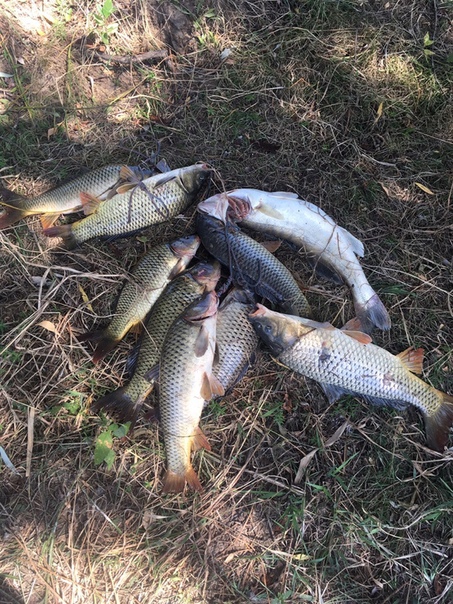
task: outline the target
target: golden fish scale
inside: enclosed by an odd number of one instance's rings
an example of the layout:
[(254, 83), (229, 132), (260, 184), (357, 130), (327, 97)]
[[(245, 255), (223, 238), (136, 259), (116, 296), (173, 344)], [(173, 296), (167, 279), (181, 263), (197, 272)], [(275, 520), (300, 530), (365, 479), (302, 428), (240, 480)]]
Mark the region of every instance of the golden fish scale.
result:
[(143, 377), (152, 367), (159, 363), (162, 346), (167, 332), (175, 318), (181, 314), (190, 304), (200, 298), (204, 290), (204, 285), (200, 284), (188, 275), (184, 274), (176, 278), (167, 285), (163, 294), (153, 307), (146, 322), (141, 342), (136, 366), (131, 381), (123, 388), (125, 392), (135, 401), (142, 397), (145, 393), (150, 391), (152, 384)]
[(108, 201), (102, 202), (94, 213), (72, 225), (72, 232), (77, 242), (81, 243), (92, 238), (102, 236), (115, 236), (133, 232), (154, 224), (168, 220), (184, 210), (191, 201), (191, 196), (183, 190), (176, 179), (163, 184), (156, 189), (151, 182), (146, 185), (148, 190), (146, 191), (139, 186), (125, 193), (118, 194)]
[(159, 402), (161, 423), (164, 435), (167, 459), (167, 470), (180, 475), (185, 475), (191, 466), (190, 456), (192, 444), (192, 438), (197, 430), (205, 400), (201, 394), (204, 373), (211, 373), (215, 342), (215, 326), (216, 316), (207, 318), (203, 322), (203, 328), (208, 330), (212, 335), (209, 345), (204, 355), (196, 358), (195, 351), (195, 344), (201, 327), (199, 323), (189, 323), (182, 318), (178, 319), (172, 326), (167, 335), (162, 352), (159, 387), (160, 391)]
[(96, 196), (100, 196), (108, 190), (113, 187), (120, 177), (121, 166), (117, 165), (110, 165), (89, 172), (71, 181), (41, 195), (37, 197), (25, 200), (21, 206), (26, 212), (40, 213), (65, 212), (81, 206), (80, 195), (81, 191)]
[(218, 358), (213, 367), (213, 372), (226, 391), (233, 386), (257, 349), (259, 339), (248, 318), (253, 309), (253, 305), (248, 305), (237, 301), (233, 301), (223, 308), (220, 308), (217, 316), (216, 339)]
[(314, 329), (302, 337), (291, 347), (286, 350), (279, 356), (279, 360), (292, 369), (321, 383), (334, 385), (365, 396), (392, 401), (396, 404), (404, 402), (414, 405), (428, 415), (432, 415), (441, 407), (442, 399), (439, 393), (408, 370), (398, 358), (385, 350), (372, 344), (362, 344), (340, 330), (328, 329)]
[(121, 337), (129, 330), (131, 326), (143, 320), (159, 297), (165, 287), (169, 282), (169, 275), (180, 259), (175, 255), (168, 244), (164, 244), (155, 247), (141, 260), (121, 291), (115, 311), (115, 315), (107, 329), (108, 333), (115, 337)]

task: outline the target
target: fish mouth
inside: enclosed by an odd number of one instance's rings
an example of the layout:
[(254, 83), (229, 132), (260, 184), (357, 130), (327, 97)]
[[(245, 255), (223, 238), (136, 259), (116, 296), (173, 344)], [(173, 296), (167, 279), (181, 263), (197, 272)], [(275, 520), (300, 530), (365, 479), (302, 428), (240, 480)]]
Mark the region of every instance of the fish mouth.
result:
[(256, 304), (257, 308), (253, 313), (249, 314), (249, 318), (252, 322), (257, 319), (266, 315), (268, 310), (267, 308), (262, 305), (258, 303)]
[(187, 236), (180, 239), (171, 243), (170, 246), (171, 249), (176, 256), (180, 258), (184, 257), (188, 255), (194, 256), (201, 242), (200, 236), (193, 234), (193, 235)]
[(201, 263), (196, 273), (195, 277), (197, 281), (205, 286), (205, 291), (209, 292), (214, 290), (220, 277), (221, 271), (220, 262), (215, 261), (211, 263)]
[(215, 291), (210, 291), (189, 310), (186, 315), (185, 319), (190, 322), (196, 322), (201, 321), (213, 316), (217, 313), (218, 305), (218, 297)]

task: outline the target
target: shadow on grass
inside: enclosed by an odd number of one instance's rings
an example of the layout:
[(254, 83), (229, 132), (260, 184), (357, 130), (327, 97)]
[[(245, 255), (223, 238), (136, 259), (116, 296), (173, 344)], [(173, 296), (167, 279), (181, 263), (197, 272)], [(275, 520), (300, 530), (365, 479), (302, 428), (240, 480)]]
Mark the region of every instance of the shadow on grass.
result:
[(20, 595), (9, 583), (9, 578), (1, 574), (0, 575), (0, 604), (25, 604), (25, 601)]

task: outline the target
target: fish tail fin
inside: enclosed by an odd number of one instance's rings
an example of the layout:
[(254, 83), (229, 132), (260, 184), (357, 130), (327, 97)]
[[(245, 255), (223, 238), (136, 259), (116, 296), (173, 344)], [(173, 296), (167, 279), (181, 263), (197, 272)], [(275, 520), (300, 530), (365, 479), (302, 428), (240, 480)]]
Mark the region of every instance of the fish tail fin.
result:
[(97, 363), (105, 357), (117, 345), (121, 338), (114, 337), (107, 329), (90, 332), (77, 336), (78, 342), (84, 342), (89, 341), (97, 344), (97, 345), (92, 358), (93, 363)]
[(430, 448), (437, 451), (442, 452), (447, 445), (450, 429), (453, 424), (453, 396), (447, 394), (440, 391), (436, 391), (442, 402), (435, 414), (431, 415), (425, 415), (425, 426), (427, 443)]
[(6, 228), (25, 217), (28, 213), (20, 207), (21, 204), (26, 198), (20, 195), (14, 193), (8, 189), (0, 185), (0, 229)]
[(170, 470), (167, 470), (164, 478), (162, 493), (178, 493), (183, 492), (186, 481), (192, 489), (199, 492), (203, 490), (202, 486), (196, 473), (191, 465), (186, 471), (185, 474), (178, 474)]
[(102, 410), (116, 416), (123, 423), (130, 421), (133, 427), (135, 423), (141, 406), (142, 399), (135, 401), (133, 400), (124, 387), (118, 389), (105, 395), (99, 399), (91, 406), (91, 410), (96, 413)]
[(72, 224), (66, 224), (64, 225), (54, 226), (47, 228), (43, 230), (43, 234), (48, 237), (61, 237), (67, 249), (72, 249), (77, 246), (77, 241), (72, 231)]
[(388, 313), (384, 305), (376, 293), (375, 293), (364, 303), (356, 301), (355, 306), (356, 313), (359, 320), (365, 333), (370, 333), (374, 327), (386, 331), (390, 329), (391, 325), (391, 321)]

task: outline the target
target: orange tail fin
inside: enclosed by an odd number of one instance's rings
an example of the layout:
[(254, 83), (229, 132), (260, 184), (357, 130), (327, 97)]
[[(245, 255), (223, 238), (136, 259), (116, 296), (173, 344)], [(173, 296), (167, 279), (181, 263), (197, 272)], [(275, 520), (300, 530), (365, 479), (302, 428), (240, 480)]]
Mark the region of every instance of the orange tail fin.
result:
[(168, 469), (164, 478), (164, 483), (162, 493), (178, 493), (183, 492), (186, 481), (192, 489), (199, 492), (203, 490), (202, 486), (194, 469), (190, 467), (185, 474), (178, 474)]
[(430, 416), (425, 415), (425, 424), (427, 443), (429, 447), (436, 451), (443, 452), (448, 443), (450, 429), (453, 424), (453, 396), (438, 391), (443, 400), (441, 405), (436, 413)]

